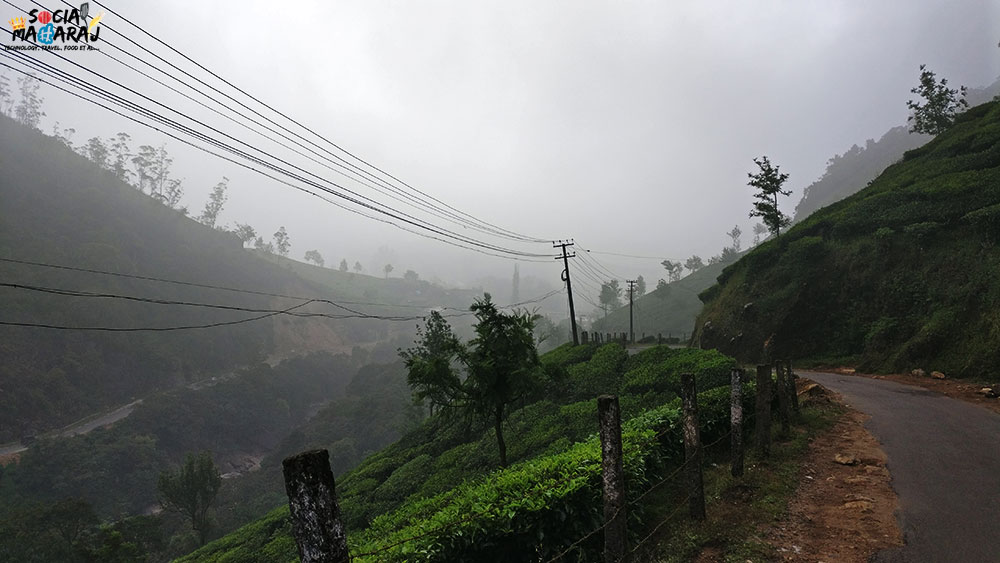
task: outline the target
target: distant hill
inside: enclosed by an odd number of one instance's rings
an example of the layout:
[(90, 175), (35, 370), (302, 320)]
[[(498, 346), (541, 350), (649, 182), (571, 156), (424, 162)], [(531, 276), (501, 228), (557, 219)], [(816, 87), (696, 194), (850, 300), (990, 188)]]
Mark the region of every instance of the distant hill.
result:
[[(895, 127), (886, 132), (878, 141), (868, 139), (863, 148), (855, 144), (846, 151), (829, 159), (823, 176), (805, 188), (801, 199), (795, 209), (794, 219), (798, 222), (817, 210), (840, 200), (862, 189), (890, 165), (900, 160), (906, 151), (919, 147), (931, 139), (929, 135), (909, 133), (909, 125)], [(1000, 93), (1000, 80), (986, 88), (969, 90), (967, 98), (971, 106), (987, 102)]]
[[(696, 317), (701, 310), (702, 304), (698, 297), (700, 293), (715, 283), (717, 276), (724, 270), (725, 263), (710, 264), (663, 288), (657, 289), (635, 299), (633, 307), (633, 322), (637, 341), (644, 334), (651, 337), (661, 333), (664, 338), (670, 336), (681, 338), (692, 333)], [(601, 318), (593, 323), (593, 330), (604, 333), (625, 332), (629, 331), (629, 310), (626, 297), (625, 306), (608, 314), (607, 318)]]
[(865, 370), (900, 371), (921, 368), (960, 376), (992, 374), (1000, 358), (1000, 313), (995, 306), (1000, 300), (1000, 129), (1000, 103), (994, 102), (974, 107), (959, 117), (955, 125), (883, 172), (871, 185), (839, 202), (820, 209), (776, 239), (765, 242), (722, 272), (719, 283), (701, 294), (707, 306), (699, 317), (695, 341), (746, 361), (757, 361), (766, 356), (765, 345), (771, 356), (855, 363)]
[[(392, 308), (358, 305), (350, 307), (368, 313), (417, 317), (433, 306), (469, 307), (472, 292), (447, 291), (427, 283), (364, 276), (315, 267), (245, 249), (235, 235), (205, 226), (126, 184), (55, 139), (0, 116), (0, 257), (288, 295), (400, 305)], [(352, 346), (389, 340), (400, 333), (412, 333), (417, 322), (388, 322), (369, 319), (308, 319), (276, 316), (217, 328), (152, 332), (103, 332), (0, 325), (0, 443), (59, 426), (105, 407), (127, 403), (134, 397), (258, 362), (321, 350), (350, 353)], [(241, 321), (263, 313), (54, 294), (0, 286), (0, 322), (44, 324), (68, 327), (163, 328)], [(0, 283), (232, 306), (263, 311), (285, 309), (302, 302), (298, 300), (0, 262)], [(347, 310), (316, 302), (296, 311), (350, 315)]]

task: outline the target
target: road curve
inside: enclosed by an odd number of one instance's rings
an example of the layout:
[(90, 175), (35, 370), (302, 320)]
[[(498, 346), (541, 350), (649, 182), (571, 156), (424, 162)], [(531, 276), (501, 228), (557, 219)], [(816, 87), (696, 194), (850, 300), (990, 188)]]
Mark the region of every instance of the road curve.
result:
[(1000, 416), (983, 408), (920, 388), (877, 379), (826, 373), (800, 371), (796, 373), (843, 395), (849, 405), (871, 416), (866, 426), (879, 439), (888, 458), (887, 464), (900, 504), (899, 521), (906, 545), (878, 553), (873, 560), (884, 563), (913, 562), (929, 563), (959, 561), (963, 563), (1000, 562), (1000, 546), (996, 541), (1000, 528)]

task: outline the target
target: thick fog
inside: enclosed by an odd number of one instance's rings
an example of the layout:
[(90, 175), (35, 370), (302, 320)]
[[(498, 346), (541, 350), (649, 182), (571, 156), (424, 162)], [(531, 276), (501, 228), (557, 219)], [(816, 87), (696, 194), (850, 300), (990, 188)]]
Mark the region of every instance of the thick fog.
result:
[[(780, 204), (790, 215), (806, 186), (822, 175), (827, 159), (907, 121), (906, 105), (923, 63), (954, 86), (984, 87), (1000, 76), (1000, 5), (996, 1), (790, 2), (362, 2), (119, 2), (109, 5), (146, 30), (235, 84), (363, 158), (447, 204), (500, 227), (542, 239), (575, 238), (579, 247), (646, 258), (592, 254), (605, 268), (624, 279), (643, 274), (651, 288), (664, 273), (659, 260), (715, 255), (730, 241), (724, 233), (739, 224), (745, 247), (751, 239), (751, 189), (745, 184), (755, 156), (767, 155), (789, 175), (793, 194)], [(391, 259), (394, 277), (409, 269), (451, 285), (474, 285), (490, 275), (509, 281), (515, 262), (456, 248), (354, 214), (210, 156), (43, 85), (46, 132), (54, 122), (77, 129), (74, 142), (127, 130), (136, 145), (165, 143), (186, 190), (183, 202), (197, 215), (222, 175), (230, 179), (229, 199), (220, 217), (220, 224), (249, 223), (266, 236), (284, 225), (290, 234), (293, 258), (317, 248), (329, 264), (360, 261), (369, 273)], [(81, 65), (328, 178), (398, 208), (414, 211), (269, 143), (94, 52), (69, 56)], [(119, 30), (222, 89), (228, 90), (113, 15), (106, 14), (101, 39), (139, 53), (111, 30)], [(536, 276), (558, 288), (561, 264), (547, 257), (538, 263), (520, 262), (521, 277)], [(489, 236), (432, 218), (436, 223), (494, 244), (555, 255), (550, 243), (521, 244)], [(107, 88), (97, 76), (40, 52), (33, 55)], [(129, 60), (107, 45), (96, 44), (106, 53)]]

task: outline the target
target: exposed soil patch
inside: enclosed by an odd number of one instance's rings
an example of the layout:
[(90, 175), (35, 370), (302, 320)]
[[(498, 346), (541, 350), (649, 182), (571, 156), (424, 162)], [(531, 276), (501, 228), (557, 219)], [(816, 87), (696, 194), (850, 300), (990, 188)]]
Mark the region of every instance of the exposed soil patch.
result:
[[(1000, 413), (1000, 399), (987, 397), (979, 391), (984, 388), (983, 384), (965, 382), (961, 380), (947, 379), (935, 379), (929, 376), (918, 376), (907, 374), (874, 375), (857, 373), (852, 368), (836, 368), (828, 371), (845, 375), (854, 375), (868, 378), (889, 380), (898, 383), (918, 386), (941, 394), (949, 397), (976, 404), (996, 412)], [(1000, 385), (990, 386), (1000, 391)]]
[[(863, 426), (867, 416), (849, 408), (835, 426), (813, 440), (802, 469), (802, 479), (789, 505), (789, 517), (772, 525), (766, 533), (767, 541), (775, 546), (781, 561), (866, 562), (873, 553), (885, 548), (902, 545), (902, 537), (894, 514), (897, 509), (897, 497), (890, 485), (890, 477), (885, 465), (886, 457), (878, 442)], [(827, 391), (828, 396), (837, 402), (844, 403), (839, 396)]]

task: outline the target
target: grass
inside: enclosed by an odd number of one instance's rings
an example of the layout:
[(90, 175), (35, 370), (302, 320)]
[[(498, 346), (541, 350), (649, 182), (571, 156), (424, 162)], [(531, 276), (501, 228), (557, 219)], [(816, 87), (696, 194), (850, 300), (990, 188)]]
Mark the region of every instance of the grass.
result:
[(782, 440), (779, 427), (774, 429), (770, 459), (761, 459), (754, 451), (747, 454), (744, 477), (738, 478), (731, 477), (728, 459), (728, 443), (722, 443), (707, 453), (704, 475), (707, 519), (703, 522), (691, 521), (687, 514), (686, 485), (682, 476), (652, 501), (654, 506), (649, 507), (645, 529), (638, 534), (639, 538), (645, 537), (658, 525), (667, 520), (634, 555), (633, 563), (666, 563), (690, 561), (704, 550), (720, 554), (726, 562), (773, 561), (777, 554), (761, 535), (762, 528), (783, 518), (800, 480), (802, 463), (808, 451), (808, 445), (815, 436), (829, 429), (844, 411), (836, 405), (803, 406), (801, 422), (793, 427), (791, 435)]

